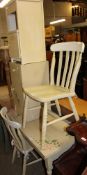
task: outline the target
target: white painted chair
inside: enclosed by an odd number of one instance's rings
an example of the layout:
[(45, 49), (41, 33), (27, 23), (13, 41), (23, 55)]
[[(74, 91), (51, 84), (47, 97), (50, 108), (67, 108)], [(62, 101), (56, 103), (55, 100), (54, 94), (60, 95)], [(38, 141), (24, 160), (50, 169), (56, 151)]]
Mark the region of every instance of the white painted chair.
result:
[[(7, 108), (5, 107), (3, 107), (0, 111), (1, 116), (3, 119), (7, 128), (10, 133), (12, 137), (12, 141), (14, 148), (13, 152), (12, 163), (13, 163), (15, 158), (16, 152), (17, 151), (18, 151), (23, 154), (23, 168), (22, 175), (25, 175), (26, 171), (26, 166), (29, 165), (30, 165), (37, 162), (41, 160), (41, 158), (38, 158), (38, 157), (33, 150), (32, 146), (29, 143), (22, 133), (20, 129), (21, 129), (21, 124), (17, 123), (18, 122), (12, 121), (10, 120), (7, 114)], [(30, 153), (34, 156), (35, 160), (29, 163), (27, 163), (27, 161), (30, 155), (28, 154)]]
[[(51, 46), (51, 51), (53, 52), (53, 56), (52, 61), (50, 73), (50, 83), (49, 85), (45, 85), (27, 88), (24, 89), (26, 95), (32, 98), (32, 99), (41, 103), (41, 107), (43, 108), (42, 125), (42, 145), (43, 145), (45, 141), (46, 131), (46, 127), (52, 124), (61, 120), (64, 120), (72, 116), (73, 114), (75, 117), (76, 121), (79, 120), (79, 117), (72, 99), (73, 96), (75, 96), (75, 88), (76, 80), (79, 70), (81, 63), (82, 57), (82, 53), (84, 50), (84, 43), (80, 42), (61, 42), (63, 43), (59, 43), (53, 44)], [(61, 110), (58, 100), (63, 98), (68, 98), (71, 106), (72, 112), (73, 113), (63, 116), (62, 117)], [(58, 58), (57, 74), (56, 83), (54, 82), (54, 78), (55, 60), (55, 55), (57, 60)], [(48, 104), (54, 105), (54, 104), (50, 102), (54, 101), (59, 115), (55, 114), (48, 106), (50, 105)], [(49, 122), (47, 122), (47, 118), (49, 115), (54, 117), (54, 119)]]

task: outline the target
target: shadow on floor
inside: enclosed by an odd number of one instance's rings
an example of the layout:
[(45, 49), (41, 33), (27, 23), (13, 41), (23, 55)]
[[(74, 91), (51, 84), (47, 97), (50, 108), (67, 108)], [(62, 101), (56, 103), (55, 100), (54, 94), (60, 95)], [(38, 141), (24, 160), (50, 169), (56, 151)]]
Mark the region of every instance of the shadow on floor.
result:
[[(11, 147), (8, 151), (6, 150), (5, 149), (4, 144), (0, 142), (0, 175), (22, 175), (22, 155), (19, 159), (16, 155), (16, 157), (13, 165), (11, 162), (12, 158), (12, 149)], [(41, 162), (38, 162), (32, 165), (27, 167), (26, 174), (27, 175), (46, 175), (45, 171), (44, 162), (40, 161)]]

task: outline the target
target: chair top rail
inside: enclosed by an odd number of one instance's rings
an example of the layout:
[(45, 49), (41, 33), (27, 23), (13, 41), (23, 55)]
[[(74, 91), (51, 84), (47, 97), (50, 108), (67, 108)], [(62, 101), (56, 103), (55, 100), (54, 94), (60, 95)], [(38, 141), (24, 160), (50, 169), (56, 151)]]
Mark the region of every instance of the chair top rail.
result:
[[(25, 150), (26, 149), (26, 145), (27, 141), (25, 143), (24, 137), (21, 132), (20, 127), (21, 129), (21, 124), (17, 122), (13, 121), (10, 120), (7, 114), (7, 108), (5, 107), (3, 107), (0, 111), (1, 116), (3, 119), (6, 125), (6, 126), (10, 133), (13, 139), (15, 144), (19, 149), (20, 150)], [(29, 148), (32, 148), (30, 145)]]
[(74, 41), (70, 42), (64, 42), (53, 44), (51, 45), (50, 50), (55, 52), (62, 51), (76, 51), (83, 52), (84, 50), (85, 45), (84, 44), (83, 42), (77, 42)]
[[(2, 117), (6, 122), (7, 124), (8, 122), (8, 125), (16, 129), (17, 129), (21, 128), (21, 124), (17, 122), (9, 120), (7, 114), (7, 109), (8, 108), (4, 107), (0, 110), (0, 113)], [(6, 117), (5, 118), (5, 116), (6, 116)]]

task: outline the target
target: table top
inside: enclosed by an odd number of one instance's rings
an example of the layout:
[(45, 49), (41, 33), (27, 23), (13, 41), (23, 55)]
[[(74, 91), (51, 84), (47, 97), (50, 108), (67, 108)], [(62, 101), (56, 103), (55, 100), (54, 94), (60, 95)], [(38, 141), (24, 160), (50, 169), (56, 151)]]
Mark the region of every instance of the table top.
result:
[(74, 143), (74, 137), (67, 134), (67, 131), (66, 133), (65, 128), (69, 125), (66, 122), (62, 121), (58, 122), (47, 127), (46, 138), (45, 143), (43, 147), (44, 148), (41, 148), (41, 144), (40, 140), (41, 136), (41, 132), (39, 131), (41, 131), (39, 119), (38, 119), (31, 121), (27, 122), (25, 128), (22, 128), (22, 131), (23, 133), (30, 142), (32, 145), (36, 150), (43, 158), (44, 159), (48, 158), (50, 157), (54, 159), (54, 160), (61, 155), (62, 152), (64, 152), (70, 148)]

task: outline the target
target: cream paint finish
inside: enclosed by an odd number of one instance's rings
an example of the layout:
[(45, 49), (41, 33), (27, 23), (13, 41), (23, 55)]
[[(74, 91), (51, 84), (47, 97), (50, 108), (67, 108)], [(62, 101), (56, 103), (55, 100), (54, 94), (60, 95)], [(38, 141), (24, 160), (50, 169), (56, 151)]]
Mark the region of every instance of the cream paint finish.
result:
[[(22, 65), (21, 68), (22, 86), (23, 90), (28, 87), (44, 84), (48, 84), (49, 82), (49, 71), (48, 66), (49, 68), (48, 61), (44, 61), (42, 62), (32, 63), (30, 64)], [(34, 120), (35, 118), (39, 118), (40, 114), (40, 110), (39, 106), (40, 106), (39, 102), (37, 102), (33, 100), (30, 98), (29, 97), (26, 105), (26, 112), (25, 117), (27, 120), (28, 121)], [(34, 107), (36, 107), (36, 109), (34, 110), (29, 110), (32, 109)]]
[[(20, 58), (20, 51), (19, 47), (20, 49), (19, 44), (19, 38), (18, 31), (10, 33), (9, 32), (8, 37), (9, 49), (9, 53), (11, 58)], [(15, 47), (12, 47), (13, 46)]]
[[(87, 117), (87, 101), (86, 101), (75, 96), (74, 98), (73, 96), (73, 100), (75, 104), (77, 111), (80, 116), (83, 116), (84, 113)], [(68, 99), (66, 98), (67, 99), (63, 99), (59, 100), (60, 105), (61, 105), (70, 110), (71, 110), (71, 109)]]
[(66, 122), (62, 121), (56, 123), (47, 128), (46, 138), (45, 143), (42, 149), (41, 146), (41, 131), (41, 127), (39, 123), (41, 121), (37, 120), (32, 120), (34, 121), (28, 122), (26, 123), (26, 127), (22, 129), (23, 134), (25, 135), (35, 149), (41, 156), (45, 161), (45, 163), (47, 170), (47, 175), (52, 175), (53, 163), (54, 159), (55, 160), (66, 151), (74, 144), (75, 140), (73, 136), (68, 135), (65, 131), (65, 128), (69, 125)]
[[(43, 10), (43, 3), (39, 2), (28, 2), (20, 1), (17, 3), (18, 13), (18, 19), (19, 31), (20, 45), (20, 49), (22, 61), (22, 64), (33, 62), (45, 61), (44, 60), (46, 59), (45, 50), (45, 46), (44, 37), (45, 39), (44, 31), (44, 27)], [(27, 14), (28, 18), (24, 16)]]
[[(22, 128), (23, 133), (25, 133), (25, 134), (28, 138), (35, 146), (39, 151), (41, 153), (42, 153), (43, 158), (46, 158), (53, 155), (53, 152), (57, 153), (59, 148), (60, 151), (61, 147), (62, 146), (66, 147), (65, 148), (65, 150), (68, 145), (62, 145), (65, 141), (70, 143), (70, 145), (74, 143), (74, 137), (71, 136), (65, 133), (67, 132), (65, 130), (68, 125), (66, 122), (62, 121), (61, 121), (58, 123), (56, 123), (47, 128), (47, 131), (45, 143), (42, 149), (41, 144), (40, 138), (41, 140), (40, 124), (38, 123), (40, 123), (38, 119), (30, 122), (28, 122), (26, 123), (26, 127), (24, 128)], [(64, 141), (63, 139), (62, 141), (62, 137), (65, 137)], [(54, 139), (54, 134), (55, 136), (55, 142)], [(61, 144), (61, 146), (59, 145), (60, 144)], [(60, 157), (60, 152), (59, 155)], [(60, 136), (61, 134), (61, 138)]]
[[(21, 59), (21, 63), (24, 64), (34, 62), (46, 61), (45, 44), (45, 38), (44, 23), (43, 6), (43, 2), (42, 0), (38, 1), (30, 1), (20, 0), (16, 0), (16, 1), (10, 4), (7, 8), (7, 17), (9, 20), (9, 16), (11, 17), (11, 15), (13, 14), (15, 16), (14, 24), (16, 22), (18, 24), (16, 30), (15, 29), (11, 32), (12, 31), (8, 31), (8, 35), (9, 45), (10, 54), (11, 58)], [(10, 21), (8, 20), (8, 28), (10, 29), (11, 22), (11, 18), (10, 18)], [(13, 17), (12, 20), (13, 22)], [(17, 21), (15, 21), (16, 20), (17, 18)], [(15, 15), (16, 13), (16, 17)], [(16, 25), (12, 25), (14, 26)]]
[[(25, 127), (26, 123), (26, 107), (28, 102), (27, 97), (31, 98), (36, 101), (40, 102), (40, 105), (43, 112), (41, 116), (42, 116), (43, 119), (41, 124), (42, 126), (42, 136), (41, 143), (43, 148), (45, 142), (46, 132), (47, 126), (51, 125), (57, 122), (60, 122), (60, 120), (64, 120), (74, 115), (76, 121), (80, 120), (79, 119), (79, 117), (72, 99), (73, 96), (75, 96), (75, 92), (74, 91), (75, 87), (76, 79), (81, 63), (82, 55), (83, 50), (84, 52), (84, 43), (78, 42), (61, 42), (63, 43), (59, 43), (53, 44), (51, 46), (51, 50), (53, 53), (51, 68), (50, 73), (50, 83), (49, 85), (43, 84), (45, 85), (42, 84), (38, 86), (37, 85), (34, 87), (24, 87), (24, 91), (26, 95), (25, 106), (24, 110), (24, 114), (23, 127)], [(61, 109), (58, 102), (59, 99), (65, 99), (63, 98), (68, 98), (72, 109), (72, 111), (70, 114), (66, 114), (62, 116)], [(54, 83), (54, 73), (56, 61), (55, 63), (55, 57), (56, 53), (54, 52), (58, 52), (59, 57), (57, 57), (59, 62), (58, 61), (57, 71), (58, 69), (57, 74), (56, 83)], [(49, 102), (50, 104), (53, 100), (55, 103), (56, 109), (58, 110), (58, 114), (57, 115), (50, 109), (49, 108)], [(50, 115), (54, 116), (55, 120), (48, 123), (47, 124), (47, 119), (49, 115)], [(65, 57), (65, 65), (63, 61)], [(59, 117), (58, 119), (58, 115), (63, 117)], [(62, 71), (62, 75), (61, 77), (61, 73)], [(62, 69), (62, 67), (63, 68), (63, 72)], [(31, 109), (34, 110), (34, 109), (35, 108)]]
[[(73, 100), (75, 104), (77, 110), (80, 116), (82, 116), (84, 112), (84, 115), (85, 113), (87, 117), (87, 101), (79, 98), (75, 96), (74, 98), (73, 96)], [(9, 97), (8, 89), (7, 86), (1, 86), (0, 89), (0, 99), (7, 98)], [(68, 99), (66, 98), (67, 99), (63, 99), (59, 100), (60, 105), (61, 105), (70, 110), (71, 109)]]
[[(48, 75), (49, 77), (48, 68), (48, 64), (46, 61), (45, 46), (44, 25), (43, 1), (43, 0), (16, 0), (9, 5), (8, 4), (7, 11), (7, 17), (9, 20), (9, 15), (11, 15), (10, 18), (10, 23), (9, 25), (11, 25), (11, 19), (14, 20), (13, 14), (17, 19), (17, 21), (18, 27), (17, 25), (17, 30), (14, 31), (12, 27), (16, 25), (11, 26), (12, 31), (8, 31), (9, 49), (11, 58), (17, 58), (19, 61), (21, 58), (21, 64), (11, 63), (10, 69), (11, 69), (12, 90), (16, 110), (18, 115), (23, 116), (23, 107), (24, 99), (23, 88), (27, 86), (34, 85), (34, 84), (39, 85), (43, 83), (47, 83), (49, 80)], [(29, 98), (29, 102), (26, 107), (27, 110), (26, 115), (27, 120), (31, 120), (37, 117), (37, 119), (39, 115), (37, 110), (33, 113), (31, 110), (29, 114), (28, 107), (38, 105), (30, 99)], [(28, 63), (30, 64), (25, 64)], [(16, 16), (15, 15), (16, 12)], [(10, 26), (9, 27), (10, 30)]]
[[(40, 85), (46, 83), (44, 84), (48, 84), (49, 80), (49, 75), (48, 71), (49, 71), (48, 67), (48, 63), (47, 61), (43, 61), (43, 62), (32, 63), (30, 64), (23, 65), (15, 63), (10, 63), (11, 74), (12, 86), (12, 91), (15, 104), (16, 111), (18, 115), (22, 118), (23, 112), (23, 107), (24, 99), (23, 88), (31, 86)], [(35, 112), (28, 110), (34, 106), (38, 106), (39, 104), (31, 99), (29, 99), (26, 108), (26, 115), (27, 121), (32, 120), (39, 117), (39, 110), (37, 109), (34, 111)]]

